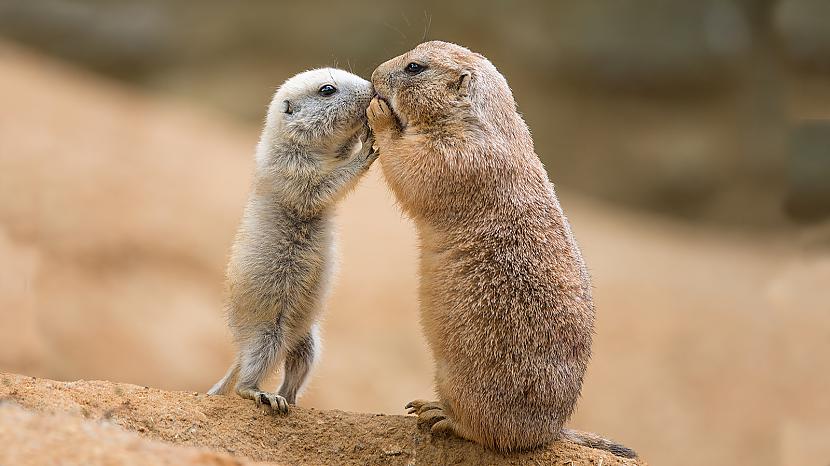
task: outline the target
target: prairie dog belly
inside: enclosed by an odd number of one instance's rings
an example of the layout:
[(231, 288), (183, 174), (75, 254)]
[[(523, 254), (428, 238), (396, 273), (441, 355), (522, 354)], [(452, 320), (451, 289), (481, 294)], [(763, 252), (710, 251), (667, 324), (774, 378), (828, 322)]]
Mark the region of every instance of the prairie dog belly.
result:
[[(228, 295), (229, 305), (247, 309), (246, 313), (230, 312), (230, 324), (235, 327), (257, 324), (266, 326), (278, 322), (288, 329), (307, 328), (319, 318), (324, 300), (327, 296), (335, 261), (335, 248), (331, 220), (323, 217), (299, 222), (282, 216), (271, 217), (271, 225), (250, 230), (261, 233), (256, 237), (237, 242), (229, 271)], [(293, 331), (285, 335), (294, 335)]]

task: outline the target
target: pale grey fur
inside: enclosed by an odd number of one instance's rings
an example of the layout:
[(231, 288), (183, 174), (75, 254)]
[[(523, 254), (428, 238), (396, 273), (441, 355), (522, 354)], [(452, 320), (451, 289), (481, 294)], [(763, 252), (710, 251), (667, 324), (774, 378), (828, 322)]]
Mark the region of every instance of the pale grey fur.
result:
[[(334, 253), (332, 223), (333, 208), (375, 160), (364, 111), (372, 96), (371, 83), (342, 70), (320, 69), (302, 73), (286, 81), (274, 96), (257, 150), (255, 175), (252, 189), (232, 251), (227, 273), (227, 305), (229, 325), (239, 349), (236, 359), (226, 374), (208, 393), (213, 394), (227, 393), (233, 385), (239, 395), (273, 411), (286, 413), (290, 404), (294, 404), (319, 352), (318, 322), (328, 288)], [(277, 393), (263, 392), (259, 384), (284, 360), (284, 380)], [(327, 84), (336, 86), (337, 92), (329, 96), (321, 95), (320, 88)]]

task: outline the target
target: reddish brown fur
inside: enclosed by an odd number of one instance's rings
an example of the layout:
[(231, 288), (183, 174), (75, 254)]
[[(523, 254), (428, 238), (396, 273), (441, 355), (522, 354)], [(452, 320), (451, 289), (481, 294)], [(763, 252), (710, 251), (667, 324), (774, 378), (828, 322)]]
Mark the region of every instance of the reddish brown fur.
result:
[[(403, 209), (414, 220), (419, 231), (422, 325), (435, 359), (439, 405), (414, 402), (412, 411), (433, 424), (433, 431), (447, 431), (500, 450), (530, 449), (561, 438), (563, 425), (574, 410), (590, 355), (594, 316), (591, 287), (582, 257), (542, 164), (535, 152), (530, 132), (518, 112), (507, 81), (486, 58), (457, 45), (441, 42), (428, 42), (379, 66), (371, 78), (378, 96), (366, 111), (375, 134), (383, 174)], [(418, 75), (403, 70), (412, 61), (428, 67)]]

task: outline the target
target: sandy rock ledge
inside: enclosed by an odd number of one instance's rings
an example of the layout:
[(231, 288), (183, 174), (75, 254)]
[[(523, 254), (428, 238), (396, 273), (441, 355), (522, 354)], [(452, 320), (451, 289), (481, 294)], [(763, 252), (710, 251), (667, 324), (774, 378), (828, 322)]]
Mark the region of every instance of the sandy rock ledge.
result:
[(620, 459), (608, 453), (560, 441), (545, 449), (528, 453), (505, 455), (490, 452), (473, 443), (453, 438), (433, 438), (428, 431), (419, 428), (414, 417), (315, 410), (296, 406), (287, 417), (263, 415), (251, 402), (234, 397), (211, 397), (197, 392), (170, 392), (140, 386), (102, 381), (60, 382), (0, 372), (0, 444), (7, 446), (0, 450), (0, 464), (44, 464), (58, 462), (76, 464), (250, 464), (254, 461), (275, 464), (469, 464), (644, 465), (643, 461)]

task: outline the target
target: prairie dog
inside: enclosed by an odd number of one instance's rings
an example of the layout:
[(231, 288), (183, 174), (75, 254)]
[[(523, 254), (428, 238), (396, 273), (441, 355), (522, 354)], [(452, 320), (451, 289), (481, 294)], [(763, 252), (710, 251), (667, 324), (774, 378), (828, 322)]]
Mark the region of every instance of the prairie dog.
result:
[[(223, 394), (234, 388), (237, 394), (272, 412), (287, 413), (289, 405), (294, 404), (319, 351), (318, 322), (329, 285), (333, 259), (332, 220), (334, 206), (364, 174), (376, 157), (371, 145), (365, 110), (373, 94), (369, 81), (342, 70), (326, 68), (303, 72), (287, 80), (274, 94), (256, 153), (256, 165), (253, 185), (233, 247), (227, 271), (226, 283), (228, 322), (238, 349), (237, 357), (226, 374), (208, 393)], [(284, 360), (284, 379), (277, 393), (264, 392), (259, 385)]]
[(382, 64), (371, 75), (376, 94), (367, 111), (384, 176), (404, 212), (413, 219), (419, 233), (421, 323), (434, 358), (437, 402), (414, 401), (406, 406), (435, 432), (450, 433), (501, 451), (526, 450), (563, 438), (632, 458), (636, 453), (597, 436), (562, 428), (574, 409), (590, 357), (594, 317), (590, 280), (578, 246), (547, 175), (535, 151), (530, 133), (519, 113), (506, 80), (486, 58), (454, 44), (433, 40)]

